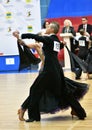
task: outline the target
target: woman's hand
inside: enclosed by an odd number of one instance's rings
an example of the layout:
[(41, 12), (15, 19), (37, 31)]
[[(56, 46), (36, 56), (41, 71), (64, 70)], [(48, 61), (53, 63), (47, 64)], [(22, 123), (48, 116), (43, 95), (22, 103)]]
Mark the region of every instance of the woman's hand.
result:
[(13, 36), (17, 38), (18, 40), (19, 38), (19, 31), (14, 31), (13, 34)]
[(62, 42), (65, 46), (66, 45), (66, 41), (63, 40)]

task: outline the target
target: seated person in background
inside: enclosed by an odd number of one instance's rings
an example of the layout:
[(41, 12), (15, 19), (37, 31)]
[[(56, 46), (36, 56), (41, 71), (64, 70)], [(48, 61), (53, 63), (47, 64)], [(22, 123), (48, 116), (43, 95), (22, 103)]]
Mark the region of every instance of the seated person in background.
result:
[(92, 25), (90, 24), (88, 24), (88, 20), (87, 17), (82, 17), (82, 24), (79, 25), (78, 28), (77, 32), (80, 32), (80, 29), (84, 29), (86, 33), (84, 33), (88, 36), (91, 36), (92, 30)]
[[(64, 27), (62, 28), (62, 32), (60, 33), (72, 33), (74, 37), (75, 35), (76, 37), (76, 33), (73, 26), (72, 27), (72, 22), (70, 20), (66, 19), (64, 22)], [(75, 53), (75, 47), (76, 49), (75, 40), (72, 36), (72, 38), (70, 38), (71, 47), (71, 51), (74, 53)]]

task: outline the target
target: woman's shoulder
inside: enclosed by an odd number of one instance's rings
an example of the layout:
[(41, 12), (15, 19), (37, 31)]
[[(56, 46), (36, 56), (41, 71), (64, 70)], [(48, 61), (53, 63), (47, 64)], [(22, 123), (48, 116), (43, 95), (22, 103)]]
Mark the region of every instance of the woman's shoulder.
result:
[(74, 29), (74, 27), (72, 26), (69, 27), (72, 29)]

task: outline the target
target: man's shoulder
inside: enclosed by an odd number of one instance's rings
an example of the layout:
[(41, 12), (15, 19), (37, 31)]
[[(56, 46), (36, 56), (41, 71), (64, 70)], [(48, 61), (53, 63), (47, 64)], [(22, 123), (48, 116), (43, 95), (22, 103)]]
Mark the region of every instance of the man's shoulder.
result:
[(79, 27), (82, 27), (83, 25), (84, 24), (80, 24)]
[(90, 24), (88, 24), (86, 25), (90, 27), (91, 26), (92, 28), (92, 25)]

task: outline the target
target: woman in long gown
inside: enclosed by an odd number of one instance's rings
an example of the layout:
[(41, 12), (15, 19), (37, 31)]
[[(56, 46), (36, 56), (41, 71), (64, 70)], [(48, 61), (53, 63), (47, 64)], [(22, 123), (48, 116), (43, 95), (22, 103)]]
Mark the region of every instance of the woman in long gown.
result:
[[(46, 36), (39, 36), (35, 34), (22, 34), (21, 37), (22, 39), (27, 38), (31, 38), (35, 39), (35, 40), (43, 43), (43, 49), (45, 57), (44, 66), (43, 70), (38, 76), (30, 88), (29, 96), (26, 99), (21, 106), (19, 115), (19, 119), (21, 120), (25, 120), (23, 117), (26, 110), (28, 110), (28, 115), (29, 119), (25, 121), (27, 122), (40, 121), (40, 112), (46, 112), (46, 113), (50, 112), (50, 113), (58, 109), (63, 110), (61, 109), (65, 109), (70, 106), (72, 109), (72, 110), (71, 114), (74, 115), (78, 116), (79, 119), (85, 119), (86, 115), (86, 113), (78, 101), (78, 99), (82, 98), (85, 93), (86, 93), (88, 89), (88, 85), (83, 83), (79, 83), (64, 77), (63, 71), (61, 67), (57, 58), (57, 54), (60, 49), (60, 46), (63, 47), (63, 46), (56, 35), (58, 33), (59, 29), (59, 24), (56, 22), (51, 22), (49, 26), (46, 30), (46, 33), (50, 35)], [(13, 35), (18, 39), (19, 39), (19, 35), (18, 32), (14, 32)], [(46, 106), (47, 103), (47, 109), (45, 108)], [(47, 100), (49, 97), (49, 101)], [(45, 101), (44, 99), (45, 96)], [(53, 103), (52, 101), (53, 99)]]

